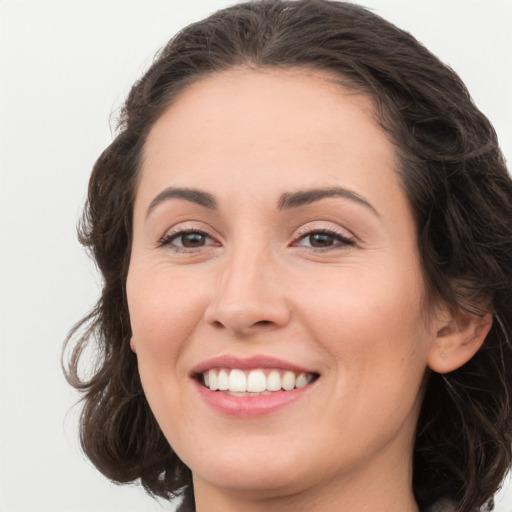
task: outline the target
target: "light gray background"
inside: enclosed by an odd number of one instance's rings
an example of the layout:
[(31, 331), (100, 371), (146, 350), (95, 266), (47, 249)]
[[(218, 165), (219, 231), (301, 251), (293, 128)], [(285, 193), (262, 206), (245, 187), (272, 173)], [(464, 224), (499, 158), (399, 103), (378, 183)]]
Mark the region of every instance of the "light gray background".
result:
[[(61, 344), (68, 330), (89, 308), (97, 298), (99, 282), (93, 266), (76, 241), (75, 228), (92, 164), (111, 139), (110, 116), (115, 126), (115, 114), (130, 86), (150, 63), (153, 55), (179, 28), (233, 2), (219, 0), (138, 1), (121, 0), (55, 0), (30, 1), (0, 0), (0, 287), (0, 512), (34, 511), (43, 512), (149, 512), (173, 509), (169, 504), (159, 505), (136, 487), (119, 487), (110, 483), (91, 467), (79, 450), (76, 431), (77, 410), (71, 408), (77, 397), (64, 382), (59, 363)], [(495, 126), (508, 160), (512, 159), (512, 0), (364, 0), (360, 1), (412, 33), (461, 74), (479, 107), (488, 115)], [(512, 512), (512, 488), (508, 482), (497, 508), (498, 512)]]

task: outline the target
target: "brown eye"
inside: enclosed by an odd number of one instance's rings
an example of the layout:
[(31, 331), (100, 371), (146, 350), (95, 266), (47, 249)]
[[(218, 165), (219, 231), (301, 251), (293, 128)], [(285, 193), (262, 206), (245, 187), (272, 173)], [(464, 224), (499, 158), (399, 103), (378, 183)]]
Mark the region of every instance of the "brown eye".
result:
[(160, 247), (167, 247), (179, 252), (189, 250), (200, 249), (207, 246), (216, 245), (213, 239), (207, 234), (201, 231), (194, 231), (181, 231), (170, 234), (163, 237), (159, 244)]
[(206, 241), (206, 235), (202, 233), (198, 232), (193, 232), (189, 233), (186, 233), (178, 236), (177, 239), (181, 241), (180, 245), (184, 247), (191, 248), (201, 247), (205, 245)]
[(310, 235), (309, 236), (309, 242), (311, 247), (322, 248), (329, 247), (333, 245), (335, 241), (335, 237), (333, 235), (326, 233), (315, 233)]
[(347, 246), (353, 246), (355, 241), (339, 233), (320, 230), (322, 231), (313, 231), (303, 235), (294, 245), (316, 250), (323, 250), (338, 249)]

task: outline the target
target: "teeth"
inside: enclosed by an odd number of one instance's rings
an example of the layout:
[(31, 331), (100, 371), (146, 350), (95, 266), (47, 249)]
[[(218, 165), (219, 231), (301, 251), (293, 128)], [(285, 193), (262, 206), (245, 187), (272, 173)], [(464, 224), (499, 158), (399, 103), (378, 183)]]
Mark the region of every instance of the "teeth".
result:
[(229, 376), (229, 391), (236, 392), (247, 392), (247, 379), (244, 372), (241, 370), (233, 369)]
[(213, 370), (209, 370), (208, 374), (209, 386), (210, 390), (214, 390), (213, 391), (218, 389), (217, 382), (217, 373)]
[(290, 371), (286, 371), (283, 376), (282, 379), (282, 388), (287, 391), (294, 389), (295, 385), (296, 378), (294, 373)]
[(217, 389), (221, 391), (225, 391), (229, 389), (229, 381), (228, 383), (229, 376), (226, 370), (220, 370), (218, 374), (217, 381)]
[(225, 391), (235, 396), (252, 396), (255, 394), (269, 394), (270, 392), (283, 390), (288, 391), (298, 388), (302, 388), (311, 382), (313, 378), (313, 374), (307, 373), (296, 373), (292, 371), (280, 371), (275, 369), (270, 371), (261, 369), (256, 369), (249, 371), (245, 371), (238, 369), (222, 369), (216, 370), (212, 369), (203, 373), (204, 385), (213, 391)]
[(281, 377), (279, 372), (275, 370), (273, 370), (268, 374), (266, 388), (269, 391), (277, 391), (281, 390), (282, 385), (281, 384)]
[(254, 370), (249, 373), (247, 381), (247, 391), (252, 392), (261, 392), (267, 390), (267, 385), (266, 378), (262, 370)]
[(297, 388), (301, 388), (305, 386), (309, 383), (307, 374), (303, 373), (301, 373), (297, 376), (296, 380), (295, 385)]

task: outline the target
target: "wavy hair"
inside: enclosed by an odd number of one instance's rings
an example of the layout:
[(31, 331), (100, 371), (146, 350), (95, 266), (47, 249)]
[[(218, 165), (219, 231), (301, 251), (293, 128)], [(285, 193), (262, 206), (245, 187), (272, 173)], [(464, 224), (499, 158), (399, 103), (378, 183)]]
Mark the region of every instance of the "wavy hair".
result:
[[(136, 356), (130, 351), (130, 324), (125, 287), (131, 247), (133, 205), (141, 156), (147, 135), (155, 122), (187, 86), (210, 74), (235, 67), (270, 68), (305, 68), (327, 72), (346, 86), (373, 97), (376, 118), (394, 144), (400, 161), (398, 172), (411, 205), (416, 224), (422, 265), (430, 299), (480, 315), (490, 311), (495, 319), (483, 346), (466, 365), (448, 374), (430, 373), (417, 428), (413, 457), (413, 489), (420, 507), (426, 507), (443, 497), (454, 501), (458, 512), (492, 508), (492, 499), (511, 463), (512, 415), (512, 184), (492, 126), (474, 104), (466, 88), (457, 75), (406, 32), (365, 9), (349, 3), (323, 0), (263, 0), (234, 5), (182, 30), (160, 51), (151, 67), (133, 87), (122, 110), (117, 136), (97, 160), (90, 179), (88, 197), (79, 229), (80, 242), (90, 250), (103, 277), (102, 294), (93, 310), (70, 331), (63, 356), (68, 381), (83, 393), (80, 432), (82, 447), (89, 458), (106, 477), (121, 483), (139, 480), (149, 494), (169, 498), (191, 487), (191, 473), (166, 441), (146, 401), (138, 374)], [(80, 368), (87, 348), (95, 350), (96, 360), (90, 376), (81, 375)]]

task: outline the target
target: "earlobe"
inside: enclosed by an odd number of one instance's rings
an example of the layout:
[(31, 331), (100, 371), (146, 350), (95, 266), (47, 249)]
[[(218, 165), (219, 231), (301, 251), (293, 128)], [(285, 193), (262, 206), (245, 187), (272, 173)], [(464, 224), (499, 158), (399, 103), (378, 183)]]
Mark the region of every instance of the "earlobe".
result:
[(439, 328), (430, 348), (428, 359), (428, 366), (434, 371), (438, 373), (448, 373), (462, 366), (472, 358), (482, 345), (492, 325), (492, 317), (491, 313), (487, 313), (481, 316), (476, 315), (466, 311), (459, 310), (450, 316), (446, 323)]
[(130, 342), (130, 347), (133, 353), (134, 352), (136, 355), (136, 347), (135, 342), (133, 338), (134, 337), (131, 337)]

